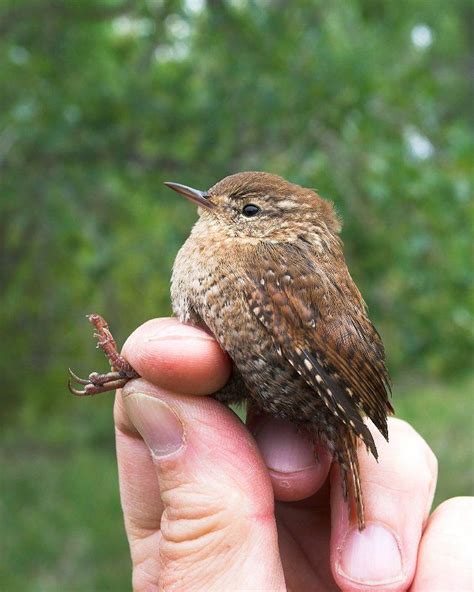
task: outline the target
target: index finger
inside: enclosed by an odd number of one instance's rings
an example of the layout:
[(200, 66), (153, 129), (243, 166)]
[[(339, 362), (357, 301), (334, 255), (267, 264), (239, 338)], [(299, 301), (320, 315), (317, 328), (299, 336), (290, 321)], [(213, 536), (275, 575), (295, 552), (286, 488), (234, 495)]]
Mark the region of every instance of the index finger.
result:
[(159, 387), (184, 394), (209, 395), (223, 387), (230, 377), (232, 367), (230, 359), (211, 335), (196, 327), (181, 323), (176, 318), (159, 318), (147, 321), (133, 332), (123, 346), (122, 353), (127, 360), (142, 377)]

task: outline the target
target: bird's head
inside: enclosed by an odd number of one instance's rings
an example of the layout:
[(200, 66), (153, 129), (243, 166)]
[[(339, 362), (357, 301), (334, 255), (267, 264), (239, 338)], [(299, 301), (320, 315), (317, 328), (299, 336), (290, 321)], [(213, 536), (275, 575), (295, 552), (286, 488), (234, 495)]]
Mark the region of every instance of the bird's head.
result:
[(289, 182), (279, 176), (263, 172), (242, 172), (225, 177), (207, 191), (201, 191), (175, 183), (166, 183), (167, 186), (198, 204), (200, 218), (196, 226), (199, 233), (206, 233), (217, 240), (228, 239), (238, 239), (250, 241), (290, 242), (301, 240), (314, 243), (321, 239), (335, 238), (340, 229), (340, 223), (330, 202), (324, 200), (314, 191)]

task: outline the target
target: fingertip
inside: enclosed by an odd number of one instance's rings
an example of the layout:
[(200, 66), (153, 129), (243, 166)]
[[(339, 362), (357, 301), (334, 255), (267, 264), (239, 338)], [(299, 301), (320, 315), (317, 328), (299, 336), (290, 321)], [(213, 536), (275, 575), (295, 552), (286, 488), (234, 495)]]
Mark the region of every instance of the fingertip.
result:
[(123, 346), (123, 355), (143, 378), (165, 389), (186, 394), (204, 395), (211, 394), (223, 387), (229, 378), (231, 371), (231, 360), (213, 337), (199, 328), (184, 324), (173, 318), (161, 318), (148, 321), (139, 327), (132, 333)]
[(412, 580), (416, 566), (418, 547), (424, 524), (433, 496), (436, 479), (435, 465), (430, 458), (427, 445), (409, 424), (392, 418), (389, 420), (390, 434), (390, 444), (386, 443), (380, 434), (373, 433), (379, 454), (379, 463), (361, 447), (358, 452), (365, 513), (366, 528), (360, 532), (349, 515), (348, 505), (342, 494), (340, 467), (336, 466), (331, 474), (331, 565), (336, 582), (342, 590), (406, 590)]
[(456, 497), (443, 502), (433, 513), (429, 520), (420, 545), (415, 579), (410, 590), (414, 592), (430, 592), (434, 590), (473, 590), (474, 575), (472, 549), (474, 548), (474, 497)]
[(331, 462), (331, 457), (325, 449), (314, 443), (309, 436), (297, 430), (295, 426), (289, 422), (261, 415), (250, 420), (250, 428), (254, 436), (263, 459), (268, 469), (274, 492), (275, 498), (279, 501), (298, 501), (310, 497), (320, 489), (326, 480)]

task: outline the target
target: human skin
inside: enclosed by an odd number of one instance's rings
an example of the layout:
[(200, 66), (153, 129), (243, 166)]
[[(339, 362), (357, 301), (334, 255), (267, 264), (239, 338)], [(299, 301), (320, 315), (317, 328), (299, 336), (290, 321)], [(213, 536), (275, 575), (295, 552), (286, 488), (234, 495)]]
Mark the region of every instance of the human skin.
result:
[(367, 527), (359, 533), (342, 496), (339, 471), (323, 448), (315, 447), (289, 424), (251, 412), (246, 426), (233, 412), (207, 395), (223, 387), (231, 372), (231, 361), (212, 337), (205, 332), (172, 319), (155, 319), (139, 327), (125, 343), (122, 353), (143, 378), (130, 381), (116, 397), (115, 420), (121, 498), (133, 567), (133, 586), (135, 591), (295, 591), (393, 591), (434, 592), (471, 590), (474, 507), (473, 498), (456, 498), (446, 501), (430, 516), (437, 475), (437, 461), (431, 449), (408, 423), (394, 418), (389, 421), (390, 444), (373, 429), (380, 458), (379, 464), (362, 447), (359, 451)]

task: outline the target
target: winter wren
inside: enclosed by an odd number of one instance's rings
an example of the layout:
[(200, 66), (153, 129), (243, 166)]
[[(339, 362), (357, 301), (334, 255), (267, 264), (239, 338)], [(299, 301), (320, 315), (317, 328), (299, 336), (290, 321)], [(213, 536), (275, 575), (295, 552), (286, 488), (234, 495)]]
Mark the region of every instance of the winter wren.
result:
[[(244, 172), (225, 177), (205, 193), (173, 182), (166, 185), (198, 204), (199, 218), (175, 260), (171, 285), (171, 294), (174, 313), (181, 320), (210, 330), (234, 363), (233, 375), (227, 385), (213, 396), (224, 403), (236, 403), (248, 400), (257, 408), (273, 416), (290, 421), (325, 445), (340, 465), (345, 497), (350, 491), (360, 529), (364, 528), (364, 513), (357, 452), (359, 440), (377, 459), (377, 450), (372, 436), (363, 420), (366, 415), (387, 439), (387, 414), (394, 412), (388, 399), (390, 390), (383, 345), (379, 335), (367, 316), (365, 304), (347, 269), (339, 236), (340, 224), (331, 204), (309, 189), (290, 183), (278, 176), (261, 172)], [(113, 372), (105, 375), (94, 374), (79, 383), (87, 385), (83, 391), (72, 390), (77, 394), (92, 394), (120, 386), (137, 373), (115, 352), (115, 345), (104, 321), (97, 315), (91, 315), (101, 347), (108, 353)]]

